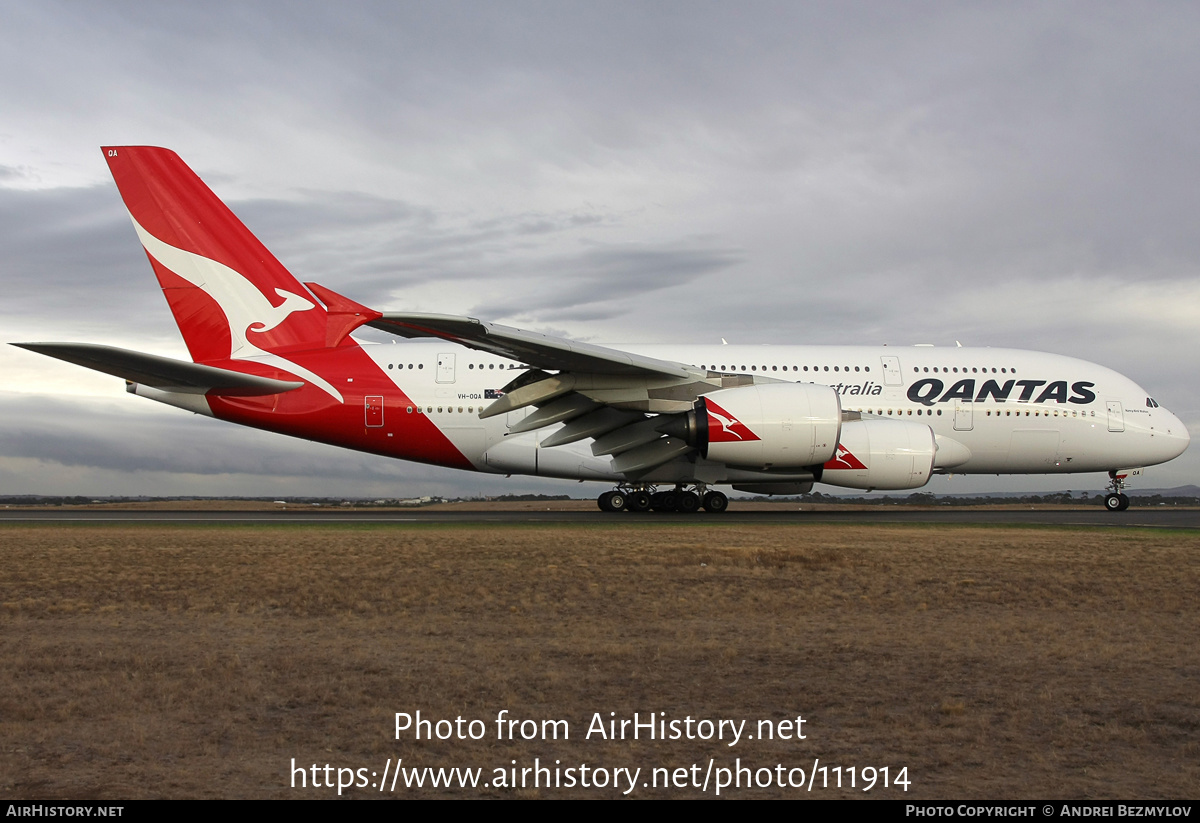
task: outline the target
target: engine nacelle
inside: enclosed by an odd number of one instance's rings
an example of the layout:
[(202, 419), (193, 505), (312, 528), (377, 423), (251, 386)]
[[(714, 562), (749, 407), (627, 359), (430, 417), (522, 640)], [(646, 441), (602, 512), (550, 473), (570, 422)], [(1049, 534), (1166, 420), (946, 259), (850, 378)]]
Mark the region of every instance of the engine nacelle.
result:
[(937, 450), (934, 433), (930, 427), (913, 422), (894, 420), (872, 419), (847, 422), (843, 424), (836, 456), (824, 464), (820, 482), (841, 487), (871, 490), (877, 489), (894, 490), (920, 488), (930, 480)]
[(814, 384), (780, 382), (754, 385), (716, 391), (699, 398), (694, 411), (688, 414), (686, 420), (687, 432), (678, 432), (706, 458), (734, 466), (758, 468), (781, 467), (805, 467), (821, 465), (833, 457), (841, 430), (841, 410), (839, 395), (830, 387)]

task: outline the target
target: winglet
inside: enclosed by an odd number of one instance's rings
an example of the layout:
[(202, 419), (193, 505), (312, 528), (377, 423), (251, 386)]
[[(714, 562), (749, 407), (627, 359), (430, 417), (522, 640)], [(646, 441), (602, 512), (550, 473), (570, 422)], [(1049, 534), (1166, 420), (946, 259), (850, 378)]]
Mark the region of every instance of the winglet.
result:
[(383, 313), (364, 306), (316, 283), (308, 282), (304, 284), (325, 306), (327, 311), (327, 320), (325, 346), (331, 348), (340, 345), (352, 331), (369, 322), (381, 318)]

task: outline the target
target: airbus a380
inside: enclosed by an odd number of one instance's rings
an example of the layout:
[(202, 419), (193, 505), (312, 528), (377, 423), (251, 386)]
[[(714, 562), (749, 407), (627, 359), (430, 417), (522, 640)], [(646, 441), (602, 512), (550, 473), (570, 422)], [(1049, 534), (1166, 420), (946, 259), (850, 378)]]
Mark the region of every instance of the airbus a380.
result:
[[(373, 310), (316, 283), (299, 283), (173, 152), (155, 147), (107, 147), (102, 150), (194, 363), (88, 343), (23, 343), (15, 345), (123, 378), (134, 394), (218, 419), (380, 455), (474, 471), (599, 481), (614, 485), (597, 500), (603, 511), (724, 511), (729, 501), (718, 485), (761, 494), (803, 494), (816, 483), (868, 491), (922, 488), (934, 474), (1057, 474), (1107, 471), (1110, 480), (1104, 505), (1115, 512), (1128, 507), (1123, 481), (1131, 471), (1178, 457), (1190, 442), (1185, 426), (1134, 382), (1103, 366), (1058, 355), (1008, 349), (844, 346), (664, 346), (615, 349), (557, 338), (461, 316)], [(362, 343), (351, 334), (365, 325), (405, 339), (401, 345)]]

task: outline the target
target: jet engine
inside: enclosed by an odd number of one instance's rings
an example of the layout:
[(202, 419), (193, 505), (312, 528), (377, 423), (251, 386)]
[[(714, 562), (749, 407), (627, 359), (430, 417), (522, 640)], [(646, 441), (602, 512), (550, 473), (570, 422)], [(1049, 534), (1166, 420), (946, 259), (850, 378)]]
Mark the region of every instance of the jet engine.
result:
[(839, 395), (832, 388), (812, 383), (779, 383), (745, 386), (712, 392), (699, 398), (693, 410), (658, 430), (683, 439), (708, 459), (734, 466), (753, 468), (803, 467), (820, 465), (833, 458), (842, 426)]
[(869, 490), (879, 489), (894, 490), (918, 488), (926, 484), (931, 476), (937, 451), (934, 433), (930, 427), (913, 422), (881, 419), (871, 419), (844, 422), (836, 455), (824, 464), (819, 482), (836, 486)]

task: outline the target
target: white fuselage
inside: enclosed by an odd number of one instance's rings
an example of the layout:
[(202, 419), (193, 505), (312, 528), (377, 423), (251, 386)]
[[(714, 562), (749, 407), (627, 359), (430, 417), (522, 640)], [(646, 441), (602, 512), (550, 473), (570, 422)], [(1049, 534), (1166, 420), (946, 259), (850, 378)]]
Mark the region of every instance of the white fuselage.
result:
[[(794, 382), (810, 382), (832, 387), (839, 395), (843, 410), (928, 425), (936, 435), (959, 442), (969, 450), (970, 458), (953, 468), (954, 473), (1065, 473), (1109, 471), (1161, 463), (1180, 455), (1190, 442), (1181, 420), (1159, 405), (1133, 381), (1103, 366), (1069, 357), (1022, 350), (979, 348), (832, 346), (717, 346), (622, 347), (635, 353), (696, 366), (712, 372), (753, 375)], [(446, 343), (363, 344), (369, 356), (479, 470), (598, 480), (618, 480), (607, 457), (594, 457), (586, 441), (550, 448), (539, 446), (559, 425), (511, 436), (508, 431), (528, 410), (481, 420), (478, 415), (521, 370), (511, 360)], [(694, 479), (714, 483), (738, 481), (739, 471), (698, 459), (693, 468)], [(665, 482), (679, 478), (668, 471), (651, 479)]]

